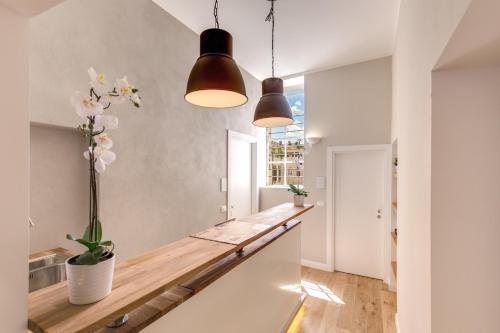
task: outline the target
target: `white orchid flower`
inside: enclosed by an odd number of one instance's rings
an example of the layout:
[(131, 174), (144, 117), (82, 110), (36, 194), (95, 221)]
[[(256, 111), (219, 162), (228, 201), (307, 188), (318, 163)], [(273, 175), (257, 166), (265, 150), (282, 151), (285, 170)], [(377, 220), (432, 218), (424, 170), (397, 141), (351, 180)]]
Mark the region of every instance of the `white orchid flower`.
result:
[(103, 105), (98, 102), (94, 100), (90, 97), (76, 90), (70, 98), (71, 104), (75, 109), (78, 115), (83, 118), (87, 118), (93, 116), (100, 115), (103, 111)]
[(88, 73), (91, 80), (90, 85), (99, 96), (103, 96), (108, 94), (109, 93), (111, 89), (111, 85), (107, 82), (105, 75), (101, 73), (97, 73), (94, 68), (90, 67), (88, 70)]
[(95, 169), (98, 173), (102, 173), (106, 170), (106, 166), (111, 164), (116, 158), (116, 154), (113, 152), (100, 146), (96, 146), (95, 148), (89, 147), (89, 149), (83, 154), (86, 159), (90, 161), (90, 153), (93, 152), (94, 158), (94, 165)]
[(116, 89), (118, 94), (123, 97), (128, 98), (133, 94), (134, 86), (129, 83), (126, 76), (125, 76), (121, 79), (117, 79), (115, 83), (115, 87)]
[(104, 105), (113, 104), (121, 104), (126, 100), (124, 97), (115, 95), (105, 95), (101, 97), (100, 102), (101, 103)]
[(109, 137), (107, 133), (102, 133), (96, 136), (95, 135), (95, 140), (99, 146), (107, 150), (111, 149), (111, 148), (113, 144), (112, 140)]
[(118, 122), (119, 122), (117, 117), (112, 115), (99, 115), (95, 116), (94, 130), (98, 131), (115, 129), (118, 127)]
[(131, 97), (130, 96), (130, 100), (137, 106), (140, 106), (141, 102), (141, 98), (138, 93), (133, 93)]

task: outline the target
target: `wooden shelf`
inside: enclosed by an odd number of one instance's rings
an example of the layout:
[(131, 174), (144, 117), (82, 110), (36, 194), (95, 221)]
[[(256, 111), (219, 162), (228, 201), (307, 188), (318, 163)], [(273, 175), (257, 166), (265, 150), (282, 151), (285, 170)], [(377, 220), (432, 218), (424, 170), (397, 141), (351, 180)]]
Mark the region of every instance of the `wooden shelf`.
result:
[(398, 262), (395, 261), (391, 262), (391, 266), (394, 273), (395, 278), (397, 278), (397, 263)]
[(395, 245), (397, 245), (397, 236), (395, 232), (391, 232), (392, 241), (393, 240)]
[[(289, 221), (302, 214), (314, 206), (308, 205), (304, 207), (294, 207), (292, 203), (286, 203), (244, 219), (238, 219), (233, 222), (245, 222), (250, 224), (267, 225), (268, 228), (259, 227), (255, 229), (244, 228), (244, 234), (238, 234), (239, 229), (227, 226), (222, 230), (217, 228), (217, 233), (204, 233), (205, 239), (198, 237), (188, 237), (153, 250), (139, 256), (125, 260), (116, 265), (113, 284), (113, 289), (110, 295), (98, 302), (87, 305), (73, 305), (68, 302), (68, 294), (67, 281), (34, 292), (29, 294), (28, 305), (28, 321), (29, 327), (33, 332), (42, 333), (46, 332), (55, 333), (94, 332), (113, 320), (147, 303), (165, 292), (194, 277), (222, 259), (234, 254), (250, 243), (267, 235)], [(231, 244), (208, 239), (212, 236), (220, 237), (224, 234), (220, 231), (234, 232)]]

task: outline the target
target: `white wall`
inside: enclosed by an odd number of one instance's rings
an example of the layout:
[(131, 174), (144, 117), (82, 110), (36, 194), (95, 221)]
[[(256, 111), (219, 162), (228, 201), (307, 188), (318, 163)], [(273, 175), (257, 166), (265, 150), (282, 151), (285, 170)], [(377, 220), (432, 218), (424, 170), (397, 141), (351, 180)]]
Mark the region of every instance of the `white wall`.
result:
[[(117, 152), (117, 159), (101, 177), (101, 214), (105, 237), (115, 240), (118, 258), (125, 258), (180, 238), (225, 220), (225, 214), (219, 211), (221, 205), (226, 205), (226, 193), (219, 192), (219, 179), (226, 176), (226, 130), (230, 129), (257, 136), (258, 132), (252, 124), (253, 110), (260, 96), (260, 82), (243, 70), (249, 101), (244, 107), (222, 110), (212, 110), (194, 107), (184, 101), (185, 84), (190, 70), (199, 54), (199, 37), (190, 30), (149, 0), (70, 0), (35, 18), (31, 23), (32, 50), (31, 59), (31, 121), (74, 128), (79, 120), (69, 103), (69, 97), (75, 89), (86, 91), (89, 80), (86, 72), (89, 65), (104, 72), (112, 79), (125, 74), (140, 89), (144, 104), (140, 111), (129, 105), (118, 106), (113, 112), (121, 119), (119, 129), (108, 132), (114, 141), (113, 151)], [(62, 230), (54, 224), (51, 230), (59, 235), (62, 245), (67, 246), (64, 237), (66, 230)], [(81, 157), (82, 152), (76, 149), (75, 156)], [(49, 225), (48, 221), (39, 221), (39, 225)], [(47, 205), (56, 204), (48, 200)], [(80, 176), (87, 179), (86, 173)]]
[(500, 68), (485, 67), (440, 71), (433, 73), (432, 132), (432, 217), (431, 231), (432, 253), (431, 261), (432, 275), (432, 332), (500, 332), (500, 306), (498, 300), (500, 296), (500, 240), (500, 152), (498, 145), (500, 137)]
[(398, 273), (397, 289), (398, 293), (398, 320), (402, 333), (425, 333), (431, 330), (431, 196), (431, 72), (438, 58), (471, 0), (403, 0), (401, 4), (396, 45), (393, 58), (393, 107), (395, 123), (393, 136), (398, 139)]
[(0, 94), (2, 101), (1, 109), (3, 126), (0, 132), (0, 139), (4, 144), (4, 150), (0, 167), (1, 183), (0, 198), (2, 215), (0, 222), (2, 229), (2, 240), (0, 244), (0, 262), (2, 262), (2, 272), (0, 276), (0, 322), (2, 331), (15, 333), (26, 332), (26, 320), (27, 316), (26, 301), (28, 290), (27, 262), (28, 258), (28, 178), (29, 174), (28, 165), (28, 63), (28, 19), (20, 16), (0, 5), (0, 42), (2, 46), (0, 56), (0, 68), (3, 78), (0, 82)]
[[(305, 158), (305, 187), (312, 193), (306, 201), (312, 203), (319, 201), (326, 202), (326, 190), (315, 190), (315, 181), (317, 176), (326, 177), (326, 148), (335, 145), (357, 145), (390, 143), (391, 123), (391, 57), (384, 57), (379, 59), (305, 75), (305, 136), (314, 136), (322, 138), (321, 142), (313, 146), (312, 150)], [(326, 206), (317, 206), (303, 217), (302, 240), (302, 258), (326, 269)], [(286, 201), (292, 201), (292, 195), (284, 189), (261, 188), (261, 209)]]

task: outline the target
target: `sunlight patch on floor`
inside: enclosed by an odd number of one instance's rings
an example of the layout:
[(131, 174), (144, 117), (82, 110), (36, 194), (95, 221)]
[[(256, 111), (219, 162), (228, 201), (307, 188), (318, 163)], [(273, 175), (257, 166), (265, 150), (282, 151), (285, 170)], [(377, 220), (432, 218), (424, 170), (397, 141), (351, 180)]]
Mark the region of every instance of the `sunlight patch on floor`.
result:
[(322, 299), (326, 301), (333, 302), (337, 304), (343, 305), (345, 304), (341, 298), (336, 295), (333, 291), (324, 285), (313, 282), (302, 280), (301, 284), (305, 291), (308, 295), (317, 298)]
[(336, 295), (333, 291), (324, 285), (309, 281), (302, 280), (300, 285), (289, 285), (281, 287), (281, 289), (299, 293), (303, 291), (307, 293), (307, 295), (313, 297), (338, 304), (343, 305), (345, 304), (341, 298)]

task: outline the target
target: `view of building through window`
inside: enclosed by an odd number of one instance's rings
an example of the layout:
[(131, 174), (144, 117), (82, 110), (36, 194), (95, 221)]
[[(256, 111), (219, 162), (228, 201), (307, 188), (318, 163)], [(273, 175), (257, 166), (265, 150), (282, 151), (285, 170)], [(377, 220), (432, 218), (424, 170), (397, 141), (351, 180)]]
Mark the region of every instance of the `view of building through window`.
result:
[[(271, 128), (267, 130), (268, 155), (267, 182), (267, 186), (292, 184), (297, 185), (303, 185), (304, 173), (304, 100), (303, 77), (285, 80), (285, 95), (291, 107), (294, 119), (294, 124), (285, 127)], [(291, 86), (286, 84), (292, 82)]]

